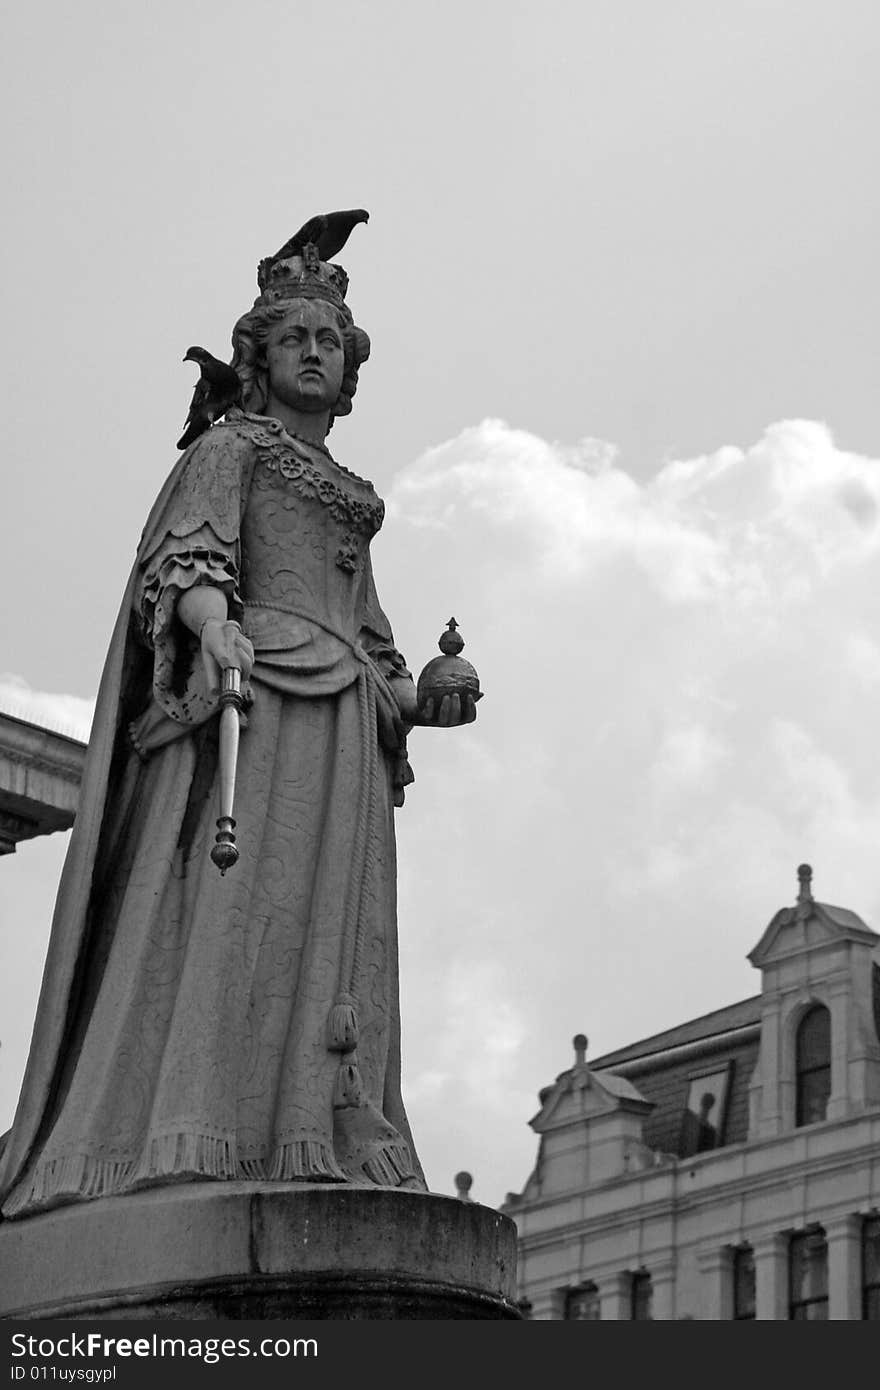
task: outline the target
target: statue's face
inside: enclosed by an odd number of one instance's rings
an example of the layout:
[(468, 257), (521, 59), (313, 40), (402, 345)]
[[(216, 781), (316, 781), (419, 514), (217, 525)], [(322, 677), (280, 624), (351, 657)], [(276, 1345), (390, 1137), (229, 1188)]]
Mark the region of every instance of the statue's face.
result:
[(302, 300), (295, 303), (284, 318), (270, 327), (266, 348), (270, 398), (295, 410), (311, 412), (332, 409), (339, 395), (344, 373), (344, 347), (342, 334), (333, 307), (319, 300)]

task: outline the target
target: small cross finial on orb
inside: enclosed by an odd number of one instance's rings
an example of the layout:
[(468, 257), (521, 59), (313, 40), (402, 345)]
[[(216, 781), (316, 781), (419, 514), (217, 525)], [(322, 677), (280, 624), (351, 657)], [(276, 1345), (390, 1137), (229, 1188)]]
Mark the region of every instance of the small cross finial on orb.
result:
[(799, 902), (813, 901), (812, 886), (812, 867), (805, 863), (798, 866), (797, 873), (799, 882), (798, 899)]
[(458, 624), (454, 617), (448, 620), (446, 630), (442, 633), (438, 643), (441, 652), (447, 656), (458, 656), (465, 644), (457, 630)]
[(471, 1201), (470, 1192), (473, 1182), (473, 1177), (468, 1171), (461, 1171), (455, 1175), (456, 1196), (461, 1200), (466, 1201)]
[(585, 1034), (580, 1033), (574, 1036), (573, 1043), (575, 1054), (575, 1066), (584, 1066), (588, 1044), (588, 1040)]

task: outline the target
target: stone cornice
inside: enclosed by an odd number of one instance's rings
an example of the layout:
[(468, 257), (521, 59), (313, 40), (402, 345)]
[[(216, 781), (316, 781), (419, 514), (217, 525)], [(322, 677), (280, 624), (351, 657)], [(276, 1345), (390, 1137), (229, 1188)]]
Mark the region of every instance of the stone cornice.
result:
[(75, 815), (87, 746), (77, 739), (0, 712), (0, 853), (12, 853), (19, 841), (71, 827)]
[(67, 735), (26, 722), (0, 711), (0, 759), (22, 764), (79, 783), (81, 778), (87, 744)]

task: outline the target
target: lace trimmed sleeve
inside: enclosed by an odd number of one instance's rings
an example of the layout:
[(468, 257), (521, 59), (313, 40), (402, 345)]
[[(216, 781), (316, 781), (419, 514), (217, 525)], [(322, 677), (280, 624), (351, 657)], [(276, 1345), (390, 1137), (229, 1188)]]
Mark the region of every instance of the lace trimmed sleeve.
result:
[(180, 722), (198, 722), (210, 713), (216, 704), (205, 688), (198, 639), (176, 616), (180, 594), (202, 583), (212, 585), (226, 594), (229, 617), (240, 622), (243, 612), (239, 589), (240, 552), (239, 543), (241, 471), (238, 453), (222, 435), (217, 439), (206, 438), (202, 447), (197, 445), (186, 465), (166, 511), (140, 552), (140, 581), (135, 601), (135, 618), (142, 639), (154, 652), (153, 695), (166, 714)]

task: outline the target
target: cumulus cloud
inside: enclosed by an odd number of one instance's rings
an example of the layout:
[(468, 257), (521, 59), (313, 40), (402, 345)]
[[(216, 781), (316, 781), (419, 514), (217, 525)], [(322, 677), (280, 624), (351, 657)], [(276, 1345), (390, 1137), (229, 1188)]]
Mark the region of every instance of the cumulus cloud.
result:
[[(612, 446), (591, 439), (566, 447), (490, 419), (422, 455), (394, 481), (385, 543), (395, 572), (417, 576), (389, 612), (411, 632), (431, 634), (438, 613), (453, 604), (486, 693), (473, 729), (439, 736), (415, 730), (411, 748), (418, 778), (400, 822), (401, 863), (420, 866), (403, 890), (419, 966), (444, 1001), (443, 1021), (461, 1041), (417, 1069), (427, 1093), (448, 1095), (453, 1075), (470, 1095), (469, 1055), (530, 1095), (568, 1063), (571, 1035), (584, 1030), (600, 1052), (758, 991), (759, 980), (744, 959), (777, 908), (795, 897), (797, 863), (809, 859), (823, 899), (849, 906), (880, 928), (880, 885), (873, 870), (880, 836), (880, 753), (873, 752), (880, 664), (880, 463), (839, 448), (826, 424), (802, 420), (779, 421), (749, 445), (730, 445), (632, 477)], [(511, 1049), (494, 1053), (486, 1017), (495, 1019)], [(423, 1020), (427, 1001), (417, 978), (410, 1006)], [(529, 1166), (518, 1129), (504, 1141)], [(463, 961), (476, 984), (460, 995)], [(494, 983), (514, 1012), (506, 1024)]]
[(846, 667), (844, 674), (861, 684), (872, 686), (880, 685), (880, 645), (866, 632), (857, 630), (846, 635), (844, 650)]
[(631, 477), (614, 464), (615, 446), (588, 439), (573, 447), (549, 443), (492, 419), (465, 431), (454, 440), (430, 450), (397, 478), (389, 500), (392, 516), (405, 517), (413, 526), (452, 529), (478, 522), (493, 529), (502, 528), (520, 541), (522, 564), (538, 562), (545, 579), (564, 585), (584, 577), (622, 553), (634, 556), (673, 596), (696, 597), (721, 579), (714, 540), (661, 497), (654, 503)]
[(0, 711), (29, 722), (41, 725), (83, 741), (88, 740), (94, 713), (95, 700), (62, 693), (46, 692), (33, 689), (22, 676), (12, 673), (0, 673)]
[(475, 522), (519, 539), (521, 564), (540, 559), (545, 579), (569, 584), (623, 557), (643, 569), (661, 593), (671, 601), (709, 602), (719, 595), (749, 604), (802, 597), (837, 565), (860, 563), (877, 550), (880, 473), (875, 462), (837, 448), (826, 425), (798, 419), (774, 424), (750, 449), (726, 446), (709, 455), (668, 463), (642, 485), (618, 466), (615, 446), (589, 439), (574, 447), (552, 444), (492, 418), (431, 450), (399, 475), (389, 500), (392, 513), (417, 527), (454, 528)]
[(694, 723), (670, 729), (663, 739), (651, 771), (654, 780), (662, 790), (678, 789), (683, 786), (692, 791), (700, 786), (705, 787), (714, 773), (729, 755), (724, 743), (702, 723)]

